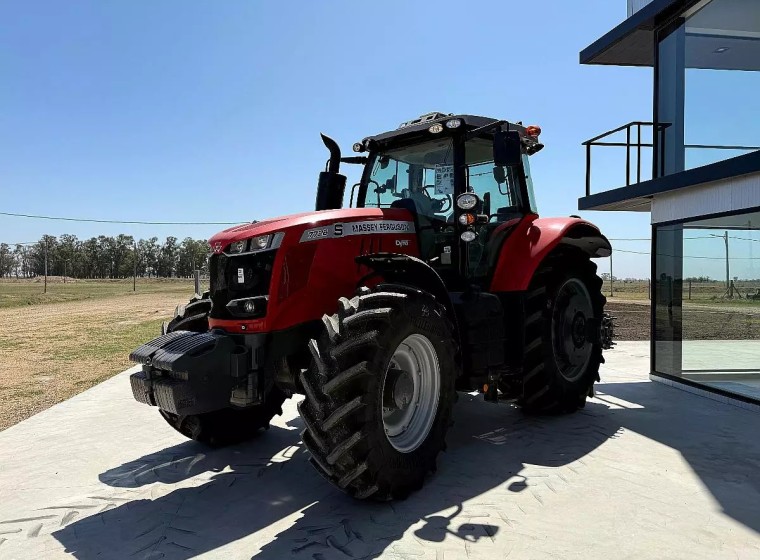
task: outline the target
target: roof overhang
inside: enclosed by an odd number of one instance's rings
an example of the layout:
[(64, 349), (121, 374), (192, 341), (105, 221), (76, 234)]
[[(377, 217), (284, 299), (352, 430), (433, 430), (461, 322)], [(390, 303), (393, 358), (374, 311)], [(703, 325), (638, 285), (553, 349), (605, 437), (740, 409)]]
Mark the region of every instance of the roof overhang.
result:
[(654, 35), (655, 29), (672, 18), (679, 15), (701, 0), (654, 0), (590, 45), (580, 53), (580, 64), (614, 65), (621, 66), (654, 66)]
[(760, 150), (715, 163), (632, 185), (586, 196), (578, 200), (578, 209), (584, 211), (588, 210), (627, 211), (651, 211), (651, 199), (659, 194), (758, 172), (760, 171)]

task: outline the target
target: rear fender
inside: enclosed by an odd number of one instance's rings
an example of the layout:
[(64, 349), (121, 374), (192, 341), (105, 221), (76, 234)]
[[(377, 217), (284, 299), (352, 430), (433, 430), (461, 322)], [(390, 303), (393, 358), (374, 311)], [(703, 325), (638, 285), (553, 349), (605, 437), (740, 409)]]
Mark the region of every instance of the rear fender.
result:
[(608, 257), (612, 251), (610, 243), (595, 225), (585, 220), (576, 217), (562, 218), (539, 218), (535, 215), (528, 215), (518, 224), (502, 245), (490, 288), (490, 292), (510, 292), (527, 290), (535, 272), (541, 263), (551, 252), (564, 246), (579, 249), (591, 258)]

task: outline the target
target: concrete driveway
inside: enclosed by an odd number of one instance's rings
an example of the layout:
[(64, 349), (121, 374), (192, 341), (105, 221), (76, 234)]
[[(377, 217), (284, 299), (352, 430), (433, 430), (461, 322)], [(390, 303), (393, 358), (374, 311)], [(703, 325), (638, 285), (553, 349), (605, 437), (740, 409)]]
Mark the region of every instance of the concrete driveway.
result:
[(0, 433), (0, 559), (33, 559), (72, 556), (79, 559), (300, 558), (316, 560), (373, 558), (453, 560), (457, 559), (692, 558), (760, 559), (760, 414), (648, 381), (648, 343), (620, 343), (604, 367), (598, 396), (579, 414), (554, 418), (527, 418), (510, 406), (485, 404), (476, 396), (460, 395), (447, 452), (439, 459), (439, 468), (424, 489), (402, 503), (357, 503), (333, 489), (310, 466), (298, 436), (302, 425), (291, 400), (272, 429), (245, 445), (212, 451), (182, 438), (162, 422), (155, 410), (132, 401), (126, 372)]

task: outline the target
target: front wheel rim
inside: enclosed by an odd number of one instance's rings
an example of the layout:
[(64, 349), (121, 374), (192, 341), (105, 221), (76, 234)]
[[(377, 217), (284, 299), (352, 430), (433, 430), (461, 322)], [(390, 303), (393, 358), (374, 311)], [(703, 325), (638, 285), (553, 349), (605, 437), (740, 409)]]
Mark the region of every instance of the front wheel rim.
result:
[(382, 390), (382, 411), (383, 427), (389, 443), (400, 453), (409, 453), (420, 447), (426, 439), (435, 421), (438, 408), (440, 389), (440, 366), (437, 353), (432, 343), (425, 335), (413, 334), (404, 339), (395, 350), (383, 377)]

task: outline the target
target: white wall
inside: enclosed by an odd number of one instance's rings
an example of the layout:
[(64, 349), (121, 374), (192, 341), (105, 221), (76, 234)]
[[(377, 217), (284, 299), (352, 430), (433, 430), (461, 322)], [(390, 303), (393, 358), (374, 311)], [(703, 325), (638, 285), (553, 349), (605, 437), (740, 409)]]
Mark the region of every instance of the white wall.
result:
[(628, 6), (628, 10), (627, 15), (629, 17), (642, 8), (654, 0), (627, 0)]
[(685, 188), (654, 196), (651, 207), (651, 219), (653, 224), (692, 218), (705, 215), (743, 210), (760, 207), (760, 173), (755, 173), (698, 186)]

